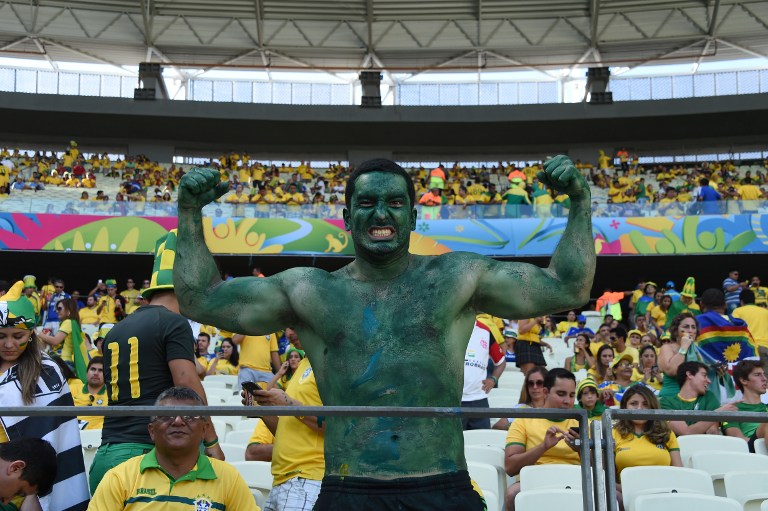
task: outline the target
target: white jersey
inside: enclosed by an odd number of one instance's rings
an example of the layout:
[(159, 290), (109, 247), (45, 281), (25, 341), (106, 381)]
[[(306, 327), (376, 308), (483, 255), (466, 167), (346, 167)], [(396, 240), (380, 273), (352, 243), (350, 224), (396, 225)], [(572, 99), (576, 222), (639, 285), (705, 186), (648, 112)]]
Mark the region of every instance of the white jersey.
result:
[(489, 357), (494, 360), (494, 365), (498, 366), (505, 360), (503, 351), (496, 342), (491, 333), (489, 327), (479, 321), (476, 321), (465, 353), (464, 372), (464, 383), (462, 401), (475, 401), (484, 399), (488, 396), (482, 388), (482, 381), (487, 378), (487, 370)]

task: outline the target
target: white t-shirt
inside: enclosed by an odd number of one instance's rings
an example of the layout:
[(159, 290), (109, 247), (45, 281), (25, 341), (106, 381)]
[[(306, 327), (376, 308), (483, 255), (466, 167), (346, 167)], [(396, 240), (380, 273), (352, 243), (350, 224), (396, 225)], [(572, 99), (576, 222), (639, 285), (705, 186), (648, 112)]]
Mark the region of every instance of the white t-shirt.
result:
[(506, 360), (503, 351), (492, 335), (489, 327), (479, 321), (476, 321), (465, 353), (464, 376), (464, 383), (462, 401), (475, 401), (487, 398), (487, 394), (482, 390), (482, 381), (487, 378), (487, 370), (489, 355), (496, 367)]

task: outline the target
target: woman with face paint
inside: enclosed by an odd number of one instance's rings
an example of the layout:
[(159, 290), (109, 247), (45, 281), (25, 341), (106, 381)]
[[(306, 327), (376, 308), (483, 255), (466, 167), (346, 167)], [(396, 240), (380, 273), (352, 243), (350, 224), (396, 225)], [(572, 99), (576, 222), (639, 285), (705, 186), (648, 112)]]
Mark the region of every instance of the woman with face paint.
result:
[[(35, 317), (33, 304), (21, 294), (23, 283), (19, 280), (0, 300), (0, 383), (0, 406), (7, 407), (38, 406), (74, 406), (68, 386), (57, 365), (48, 356), (41, 353), (39, 342), (34, 333)], [(89, 495), (76, 417), (61, 417), (43, 416), (35, 417), (1, 416), (0, 443), (30, 435), (41, 438), (49, 442), (57, 452), (57, 473), (52, 492), (44, 498), (47, 509), (87, 510)], [(33, 501), (26, 504), (31, 510), (39, 503)], [(38, 499), (34, 494), (25, 499)], [(17, 503), (20, 507), (23, 499)]]

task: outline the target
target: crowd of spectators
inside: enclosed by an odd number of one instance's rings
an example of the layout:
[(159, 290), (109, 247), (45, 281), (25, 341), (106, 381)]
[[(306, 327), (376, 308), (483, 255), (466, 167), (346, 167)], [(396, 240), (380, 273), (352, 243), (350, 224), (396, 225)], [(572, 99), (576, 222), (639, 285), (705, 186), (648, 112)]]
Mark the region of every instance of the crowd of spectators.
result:
[[(765, 161), (759, 169), (742, 171), (731, 161), (684, 165), (680, 164), (644, 166), (622, 149), (612, 159), (601, 152), (597, 164), (575, 162), (594, 190), (593, 216), (642, 216), (652, 211), (659, 215), (718, 214), (758, 210), (759, 202), (767, 199)], [(175, 203), (175, 189), (185, 171), (183, 165), (157, 163), (142, 155), (112, 159), (106, 154), (94, 153), (85, 158), (73, 140), (60, 156), (51, 151), (34, 153), (5, 149), (0, 150), (0, 191), (11, 192), (61, 187), (85, 189), (80, 200), (98, 201)], [(567, 196), (548, 189), (536, 178), (542, 163), (532, 162), (520, 167), (503, 161), (493, 164), (469, 167), (456, 163), (429, 169), (419, 166), (409, 167), (424, 218), (561, 216), (568, 213), (569, 201)], [(339, 163), (317, 170), (304, 160), (296, 166), (267, 164), (252, 160), (248, 153), (230, 152), (205, 164), (220, 170), (222, 181), (228, 181), (231, 191), (220, 200), (236, 207), (233, 216), (304, 216), (340, 219), (344, 201), (343, 188), (352, 169)], [(109, 176), (120, 182), (114, 197), (96, 190), (98, 179)]]

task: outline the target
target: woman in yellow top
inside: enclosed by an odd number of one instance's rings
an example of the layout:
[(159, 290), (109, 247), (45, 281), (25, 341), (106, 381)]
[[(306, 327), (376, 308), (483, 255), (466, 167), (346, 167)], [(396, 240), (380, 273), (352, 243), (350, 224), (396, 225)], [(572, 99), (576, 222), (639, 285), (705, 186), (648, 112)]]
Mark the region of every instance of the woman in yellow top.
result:
[(667, 313), (672, 304), (672, 298), (668, 295), (663, 295), (659, 304), (648, 309), (647, 314), (648, 321), (653, 320), (653, 324), (664, 331), (666, 323)]
[(516, 358), (516, 365), (523, 373), (527, 373), (531, 369), (536, 366), (545, 366), (547, 365), (542, 352), (542, 346), (547, 348), (552, 351), (551, 346), (545, 342), (542, 342), (540, 335), (545, 319), (544, 317), (537, 317), (532, 319), (524, 319), (519, 321), (518, 328), (519, 335), (515, 342), (514, 347)]
[(655, 347), (649, 344), (641, 348), (640, 353), (640, 366), (634, 369), (632, 377), (632, 382), (640, 382), (651, 387), (657, 391), (660, 391), (662, 386), (662, 374), (657, 364), (657, 356)]
[(218, 374), (229, 375), (237, 375), (239, 368), (239, 354), (236, 345), (228, 338), (222, 341), (220, 346), (216, 351), (216, 355), (209, 363), (206, 373), (208, 375)]
[(589, 369), (588, 374), (594, 379), (598, 386), (606, 381), (612, 381), (614, 377), (612, 366), (614, 357), (614, 349), (609, 345), (603, 344), (598, 350), (595, 359), (595, 367)]
[(588, 370), (595, 367), (596, 362), (589, 349), (590, 341), (588, 335), (581, 333), (576, 336), (574, 347), (574, 354), (566, 358), (563, 367), (574, 373), (584, 369)]
[[(38, 336), (42, 341), (60, 351), (60, 358), (75, 372), (74, 357), (74, 350), (75, 348), (73, 340), (74, 336), (81, 336), (83, 344), (88, 342), (82, 334), (80, 326), (80, 320), (76, 302), (70, 298), (66, 298), (59, 301), (56, 306), (56, 310), (60, 319), (60, 324), (57, 333), (53, 335), (42, 333)], [(86, 344), (86, 352), (93, 348), (90, 344)], [(85, 362), (87, 363), (87, 354)]]
[[(616, 485), (618, 502), (622, 502), (620, 482), (621, 473), (625, 468), (637, 466), (670, 466), (679, 467), (683, 466), (676, 437), (665, 420), (635, 420), (621, 419), (616, 422), (612, 434), (615, 443), (614, 450), (617, 483)], [(626, 390), (620, 404), (620, 409), (633, 409), (637, 410), (660, 409), (659, 401), (650, 389), (642, 385), (635, 385)]]
[(284, 390), (293, 377), (295, 372), (301, 361), (305, 356), (305, 352), (294, 347), (290, 347), (286, 353), (286, 360), (272, 379), (267, 386), (268, 391), (276, 386)]

